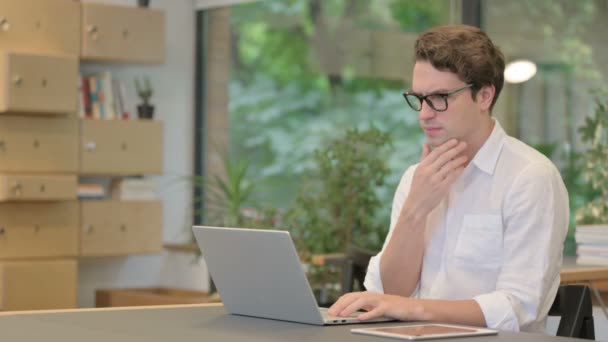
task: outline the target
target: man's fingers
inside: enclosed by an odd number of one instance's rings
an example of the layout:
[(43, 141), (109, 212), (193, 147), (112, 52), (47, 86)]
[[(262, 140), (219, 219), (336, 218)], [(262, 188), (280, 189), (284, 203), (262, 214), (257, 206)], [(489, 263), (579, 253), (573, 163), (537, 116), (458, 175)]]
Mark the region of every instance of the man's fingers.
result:
[(447, 187), (452, 184), (453, 184), (456, 179), (462, 174), (464, 170), (464, 166), (462, 165), (457, 167), (449, 173), (447, 175), (441, 182), (441, 187)]
[(464, 166), (468, 158), (465, 156), (461, 156), (456, 158), (449, 161), (440, 168), (436, 175), (439, 180), (441, 181), (445, 179), (451, 172), (459, 167)]
[(451, 139), (437, 147), (427, 155), (424, 159), (427, 164), (431, 164), (432, 163), (440, 156), (447, 151), (451, 149), (457, 145), (458, 141), (455, 139)]
[(353, 293), (349, 293), (342, 296), (328, 309), (328, 314), (332, 316), (338, 316), (351, 302), (355, 300), (356, 296), (353, 296)]
[(365, 305), (366, 305), (366, 299), (362, 296), (358, 296), (358, 298), (357, 299), (353, 301), (340, 312), (339, 312), (338, 316), (349, 316), (360, 309)]
[(357, 318), (362, 321), (384, 316), (384, 309), (380, 305), (367, 312), (360, 314)]
[(430, 147), (428, 143), (424, 143), (422, 148), (422, 152), (421, 161), (425, 159), (430, 153), (431, 152)]
[(452, 148), (446, 151), (442, 154), (438, 156), (435, 160), (430, 166), (431, 170), (438, 170), (442, 168), (445, 164), (449, 162), (455, 158), (465, 150), (466, 146), (466, 142), (460, 142)]

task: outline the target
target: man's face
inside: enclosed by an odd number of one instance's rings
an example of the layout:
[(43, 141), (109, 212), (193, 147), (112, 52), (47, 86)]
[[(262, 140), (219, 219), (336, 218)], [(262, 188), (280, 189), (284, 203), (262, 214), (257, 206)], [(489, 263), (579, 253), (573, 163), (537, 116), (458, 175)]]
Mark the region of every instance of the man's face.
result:
[[(464, 89), (447, 97), (447, 110), (439, 112), (430, 107), (427, 102), (423, 102), (421, 111), (419, 113), (419, 121), (429, 144), (434, 147), (438, 146), (452, 138), (470, 142), (481, 124), (482, 109), (479, 102), (472, 99), (470, 89)], [(429, 62), (417, 61), (414, 66), (411, 92), (421, 95), (437, 93), (447, 93), (467, 85), (452, 72), (436, 70)]]

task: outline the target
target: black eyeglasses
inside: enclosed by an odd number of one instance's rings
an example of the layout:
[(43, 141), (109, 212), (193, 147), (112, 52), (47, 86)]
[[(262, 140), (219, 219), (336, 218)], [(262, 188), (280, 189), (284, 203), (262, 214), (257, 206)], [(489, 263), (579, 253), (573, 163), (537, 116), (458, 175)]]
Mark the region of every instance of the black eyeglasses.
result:
[(413, 93), (407, 92), (403, 93), (403, 96), (410, 107), (416, 111), (420, 111), (422, 108), (422, 104), (424, 100), (433, 110), (438, 112), (442, 112), (447, 110), (448, 106), (448, 97), (463, 90), (467, 89), (473, 86), (473, 84), (468, 84), (464, 86), (455, 90), (443, 93), (434, 93), (422, 96)]

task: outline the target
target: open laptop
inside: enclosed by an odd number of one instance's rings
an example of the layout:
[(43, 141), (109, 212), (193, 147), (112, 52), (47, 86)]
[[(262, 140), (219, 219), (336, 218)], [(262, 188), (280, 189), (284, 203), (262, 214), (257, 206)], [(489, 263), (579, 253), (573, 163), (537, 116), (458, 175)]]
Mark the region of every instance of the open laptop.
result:
[[(319, 308), (306, 277), (289, 233), (285, 231), (216, 227), (194, 226), (193, 231), (212, 278), (218, 290), (225, 308), (229, 313), (234, 314), (320, 325), (363, 323), (356, 318), (357, 313), (351, 317), (330, 317), (323, 308)], [(381, 318), (364, 322), (386, 321), (390, 319)]]

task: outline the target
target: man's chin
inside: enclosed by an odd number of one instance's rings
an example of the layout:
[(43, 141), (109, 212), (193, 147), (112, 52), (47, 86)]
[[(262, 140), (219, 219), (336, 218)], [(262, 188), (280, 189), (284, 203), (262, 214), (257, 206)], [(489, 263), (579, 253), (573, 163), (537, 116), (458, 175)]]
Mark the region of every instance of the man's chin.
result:
[(441, 146), (441, 145), (449, 140), (449, 138), (441, 137), (427, 137), (427, 139), (426, 143), (430, 145), (431, 148), (435, 148)]

